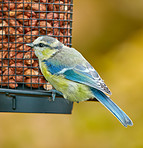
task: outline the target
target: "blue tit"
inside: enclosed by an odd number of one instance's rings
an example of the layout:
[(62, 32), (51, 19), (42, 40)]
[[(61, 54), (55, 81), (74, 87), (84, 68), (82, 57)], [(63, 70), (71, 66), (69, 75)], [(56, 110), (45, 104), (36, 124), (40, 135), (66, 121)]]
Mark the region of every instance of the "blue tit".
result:
[(90, 98), (95, 98), (109, 110), (126, 128), (128, 124), (129, 125), (132, 126), (133, 124), (131, 120), (126, 114), (126, 113), (117, 106), (107, 95), (111, 95), (111, 92), (106, 85), (97, 72), (83, 56), (76, 49), (72, 48), (70, 48), (64, 45), (56, 39), (52, 37), (46, 36), (40, 36), (42, 37), (38, 37), (33, 43), (26, 44), (29, 46), (33, 48), (34, 48), (35, 53), (39, 60), (39, 62), (40, 68), (42, 73), (46, 79), (58, 92), (62, 93), (64, 98), (70, 100), (68, 101), (78, 102), (87, 100)]

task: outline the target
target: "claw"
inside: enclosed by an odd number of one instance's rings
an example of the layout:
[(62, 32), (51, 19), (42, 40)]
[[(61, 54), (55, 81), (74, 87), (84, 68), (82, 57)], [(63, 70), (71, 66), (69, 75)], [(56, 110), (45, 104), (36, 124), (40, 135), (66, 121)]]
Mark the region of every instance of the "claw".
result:
[(55, 101), (56, 93), (54, 92), (52, 92), (52, 100)]
[(55, 101), (56, 95), (56, 94), (63, 95), (62, 93), (54, 89), (50, 90), (50, 91), (52, 94), (52, 101)]

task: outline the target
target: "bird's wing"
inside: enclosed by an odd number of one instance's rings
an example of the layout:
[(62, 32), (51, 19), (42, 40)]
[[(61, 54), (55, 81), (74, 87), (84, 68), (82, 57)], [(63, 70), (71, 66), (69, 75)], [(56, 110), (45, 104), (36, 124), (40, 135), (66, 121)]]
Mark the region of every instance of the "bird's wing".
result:
[(48, 69), (51, 74), (58, 75), (62, 75), (67, 79), (73, 81), (90, 86), (110, 95), (111, 95), (111, 92), (106, 85), (94, 68), (87, 62), (86, 62), (83, 64), (75, 65), (74, 67), (65, 65), (63, 64), (57, 65), (53, 64), (53, 62), (46, 60), (42, 61), (46, 64)]

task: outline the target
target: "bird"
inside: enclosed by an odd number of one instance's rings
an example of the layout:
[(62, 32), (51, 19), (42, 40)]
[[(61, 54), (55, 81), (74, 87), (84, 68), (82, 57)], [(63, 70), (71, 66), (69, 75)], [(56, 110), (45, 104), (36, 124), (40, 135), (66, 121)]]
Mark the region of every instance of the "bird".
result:
[(46, 80), (55, 88), (56, 92), (57, 93), (62, 94), (64, 98), (68, 100), (73, 102), (77, 102), (86, 101), (86, 100), (95, 98), (109, 110), (120, 122), (123, 126), (127, 127), (128, 125), (130, 126), (134, 125), (132, 121), (124, 111), (113, 102), (110, 98), (111, 92), (100, 76), (97, 72), (91, 65), (82, 55), (82, 54), (75, 49), (71, 47), (66, 46), (58, 40), (56, 38), (46, 35), (45, 36), (41, 36), (37, 38), (31, 43), (27, 43), (26, 45), (29, 46), (34, 49), (35, 54), (38, 58), (39, 62), (39, 66), (42, 73)]

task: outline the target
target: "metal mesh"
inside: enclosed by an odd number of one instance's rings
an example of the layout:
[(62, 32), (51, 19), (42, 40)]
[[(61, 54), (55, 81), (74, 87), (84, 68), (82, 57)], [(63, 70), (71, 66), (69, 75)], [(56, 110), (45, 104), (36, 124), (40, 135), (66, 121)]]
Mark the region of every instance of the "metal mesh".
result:
[(28, 87), (32, 89), (36, 88), (41, 89), (45, 88), (46, 90), (47, 83), (39, 69), (38, 60), (35, 55), (33, 50), (24, 44), (31, 42), (41, 35), (48, 35), (56, 38), (64, 44), (71, 47), (72, 31), (72, 11), (73, 5), (72, 0), (0, 0), (0, 87), (3, 88), (5, 87), (10, 88), (17, 89), (21, 88), (24, 89)]

